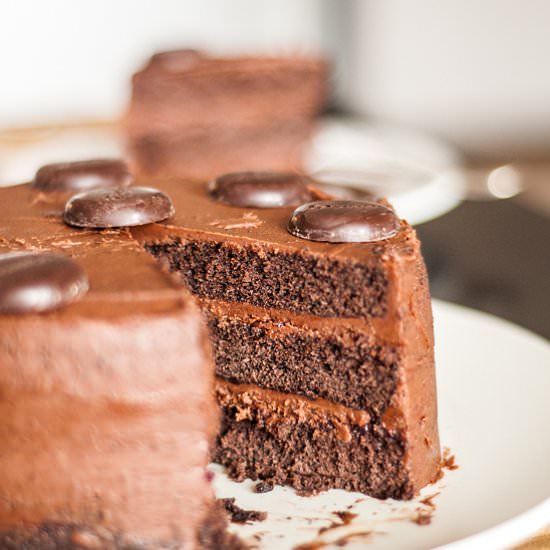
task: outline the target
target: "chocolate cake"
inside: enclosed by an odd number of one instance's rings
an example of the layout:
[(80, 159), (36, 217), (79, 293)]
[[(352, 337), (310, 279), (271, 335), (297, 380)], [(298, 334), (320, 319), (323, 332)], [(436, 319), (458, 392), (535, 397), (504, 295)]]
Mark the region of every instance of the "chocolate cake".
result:
[[(413, 228), (397, 219), (387, 204), (333, 201), (302, 203), (326, 198), (305, 178), (290, 174), (251, 173), (228, 175), (206, 184), (174, 180), (129, 183), (121, 170), (119, 177), (91, 166), (60, 165), (42, 180), (0, 190), (0, 384), (3, 450), (0, 454), (0, 548), (51, 549), (65, 548), (156, 549), (177, 547), (228, 548), (238, 543), (224, 532), (224, 521), (214, 502), (206, 470), (210, 442), (218, 433), (212, 456), (236, 479), (250, 478), (291, 485), (306, 495), (334, 487), (355, 490), (377, 497), (410, 498), (437, 474), (439, 459), (434, 378), (432, 320), (424, 266)], [(71, 197), (73, 190), (89, 186), (81, 181), (92, 174), (90, 189)], [(213, 388), (223, 418), (218, 425)]]
[(203, 183), (168, 181), (158, 184), (176, 203), (176, 216), (167, 222), (130, 229), (133, 236), (195, 295), (208, 321), (216, 366), (216, 395), (222, 411), (222, 426), (212, 455), (236, 479), (250, 478), (291, 485), (305, 495), (334, 487), (358, 491), (380, 498), (409, 498), (436, 476), (439, 462), (431, 307), (424, 264), (414, 230), (383, 203), (338, 201), (317, 203), (294, 211), (299, 204), (324, 197), (299, 176), (245, 173), (224, 176), (210, 183), (209, 191)]
[(210, 178), (226, 172), (241, 170), (291, 170), (301, 167), (303, 153), (313, 127), (314, 120), (324, 104), (327, 93), (327, 65), (322, 59), (308, 57), (212, 57), (194, 50), (177, 50), (154, 55), (145, 67), (134, 75), (130, 107), (125, 121), (131, 157), (135, 168), (140, 174)]
[[(34, 184), (0, 188), (0, 441), (0, 549), (5, 550), (77, 550), (88, 549), (123, 550), (177, 548), (224, 548), (224, 516), (216, 507), (206, 470), (209, 446), (219, 425), (212, 393), (213, 367), (202, 316), (188, 292), (160, 271), (149, 254), (131, 238), (127, 229), (76, 229), (63, 222), (64, 203), (74, 190), (84, 188), (96, 177), (94, 186), (127, 183), (125, 173), (115, 174), (118, 167), (92, 163), (88, 166), (63, 165), (52, 170), (51, 177), (37, 178)], [(140, 198), (141, 211), (158, 220), (171, 214), (170, 209)], [(125, 194), (126, 207), (131, 203), (132, 191)], [(103, 215), (113, 215), (113, 210), (103, 209)]]

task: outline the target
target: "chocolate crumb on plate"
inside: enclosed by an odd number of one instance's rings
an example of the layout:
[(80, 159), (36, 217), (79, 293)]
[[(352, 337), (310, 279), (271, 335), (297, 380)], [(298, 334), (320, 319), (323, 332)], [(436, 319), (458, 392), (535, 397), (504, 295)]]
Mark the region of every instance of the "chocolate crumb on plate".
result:
[(441, 492), (437, 492), (424, 498), (419, 501), (422, 504), (429, 507), (433, 508), (437, 507), (433, 501), (434, 498), (438, 496)]
[(417, 514), (413, 517), (412, 521), (418, 525), (423, 526), (431, 524), (432, 520), (432, 511), (419, 510)]
[(331, 513), (335, 514), (340, 520), (340, 522), (332, 521), (330, 525), (323, 527), (319, 529), (318, 534), (321, 534), (331, 530), (340, 528), (346, 526), (350, 524), (354, 518), (356, 518), (358, 514), (353, 513), (348, 511), (336, 511)]
[(458, 464), (456, 464), (456, 458), (451, 452), (449, 448), (445, 447), (443, 450), (443, 455), (441, 463), (441, 468), (451, 471), (455, 470), (459, 468)]
[(230, 516), (230, 520), (234, 523), (244, 523), (256, 521), (264, 521), (267, 517), (267, 513), (265, 512), (250, 510), (244, 510), (235, 504), (235, 498), (226, 498), (220, 499)]
[(261, 481), (255, 485), (254, 490), (255, 493), (266, 493), (272, 491), (274, 487), (273, 484), (269, 483), (270, 482)]

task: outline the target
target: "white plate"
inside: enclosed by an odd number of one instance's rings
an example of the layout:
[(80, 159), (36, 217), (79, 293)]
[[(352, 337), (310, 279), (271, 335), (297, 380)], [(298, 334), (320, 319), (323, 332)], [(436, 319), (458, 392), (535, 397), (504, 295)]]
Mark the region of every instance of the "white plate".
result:
[[(455, 305), (434, 301), (440, 432), (443, 447), (449, 447), (460, 468), (446, 473), (441, 481), (424, 489), (421, 496), (411, 502), (379, 501), (354, 493), (331, 491), (315, 497), (299, 497), (289, 488), (277, 487), (270, 493), (257, 494), (252, 491), (253, 482), (235, 483), (228, 480), (219, 466), (214, 466), (217, 497), (235, 497), (237, 504), (246, 509), (268, 511), (267, 520), (242, 526), (232, 525), (233, 530), (265, 550), (286, 550), (300, 544), (316, 541), (333, 542), (351, 533), (371, 533), (348, 539), (347, 549), (354, 550), (360, 548), (415, 550), (438, 548), (452, 550), (477, 548), (485, 550), (507, 548), (550, 522), (550, 398), (550, 345), (542, 339), (505, 321)], [(329, 530), (319, 537), (317, 530), (339, 520), (334, 512), (347, 510), (351, 505), (351, 512), (358, 514), (348, 526)], [(419, 500), (436, 492), (431, 524), (419, 525), (412, 521), (420, 510), (429, 513), (431, 508)]]

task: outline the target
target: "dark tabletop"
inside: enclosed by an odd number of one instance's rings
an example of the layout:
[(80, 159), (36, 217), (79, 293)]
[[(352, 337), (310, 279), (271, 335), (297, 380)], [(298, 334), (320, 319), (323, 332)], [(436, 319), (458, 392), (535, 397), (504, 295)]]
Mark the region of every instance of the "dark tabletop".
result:
[(421, 239), (430, 277), (432, 296), (488, 312), (507, 319), (550, 339), (550, 218), (525, 206), (519, 199), (474, 202), (467, 201), (446, 215), (416, 227)]

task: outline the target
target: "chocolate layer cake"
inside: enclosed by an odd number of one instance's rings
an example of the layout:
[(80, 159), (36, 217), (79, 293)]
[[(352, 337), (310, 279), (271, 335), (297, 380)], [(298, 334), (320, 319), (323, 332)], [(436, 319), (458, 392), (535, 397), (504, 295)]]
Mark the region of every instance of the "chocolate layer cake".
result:
[(267, 174), (243, 174), (215, 179), (208, 190), (204, 184), (169, 180), (158, 185), (174, 199), (177, 214), (169, 221), (131, 229), (131, 234), (195, 295), (208, 320), (216, 365), (216, 392), (223, 419), (213, 458), (227, 467), (228, 473), (239, 481), (246, 477), (291, 485), (306, 495), (332, 487), (356, 490), (376, 497), (410, 498), (437, 475), (439, 458), (434, 371), (432, 317), (425, 269), (415, 231), (384, 205), (371, 205), (376, 224), (351, 223), (352, 233), (368, 228), (370, 243), (317, 242), (291, 235), (286, 227), (296, 205), (321, 197), (296, 176), (270, 179)]
[(100, 230), (71, 228), (63, 222), (63, 206), (73, 190), (89, 184), (91, 174), (106, 185), (112, 175), (119, 186), (121, 177), (113, 175), (116, 165), (99, 174), (96, 166), (63, 165), (42, 183), (0, 189), (0, 457), (0, 549), (5, 550), (77, 550), (88, 549), (123, 550), (175, 548), (223, 548), (224, 530), (223, 517), (216, 507), (206, 471), (209, 446), (219, 424), (212, 395), (213, 367), (202, 317), (189, 293), (160, 271), (151, 257), (130, 236), (126, 229)]
[[(378, 497), (409, 498), (436, 475), (439, 457), (434, 380), (431, 314), (424, 268), (414, 230), (383, 205), (356, 206), (345, 229), (376, 242), (339, 244), (313, 241), (331, 225), (315, 227), (318, 207), (293, 209), (306, 201), (325, 198), (300, 177), (280, 174), (241, 174), (217, 179), (209, 185), (177, 180), (155, 181), (156, 189), (128, 185), (124, 170), (117, 176), (99, 169), (72, 165), (59, 166), (45, 180), (0, 190), (0, 384), (3, 450), (0, 454), (0, 549), (69, 549), (228, 548), (238, 544), (226, 534), (205, 473), (210, 438), (217, 429), (213, 387), (223, 415), (213, 454), (235, 479), (247, 477), (291, 485), (306, 494), (330, 488), (357, 490)], [(217, 375), (214, 379), (198, 304), (208, 325)], [(68, 200), (72, 193), (100, 180), (107, 189), (86, 191)], [(51, 252), (31, 261), (13, 252)], [(341, 206), (334, 204), (328, 209), (330, 220)], [(95, 229), (119, 225), (134, 226), (123, 229)], [(158, 269), (152, 256), (171, 276)], [(342, 239), (338, 226), (332, 235)]]
[(327, 66), (323, 60), (306, 57), (243, 57), (225, 58), (211, 57), (193, 50), (181, 50), (155, 54), (146, 66), (133, 77), (132, 99), (125, 123), (129, 140), (130, 153), (136, 170), (145, 175), (179, 175), (202, 179), (237, 170), (289, 170), (301, 167), (302, 156), (313, 127), (314, 119), (324, 104), (327, 92)]

